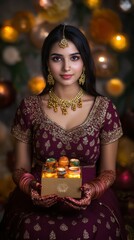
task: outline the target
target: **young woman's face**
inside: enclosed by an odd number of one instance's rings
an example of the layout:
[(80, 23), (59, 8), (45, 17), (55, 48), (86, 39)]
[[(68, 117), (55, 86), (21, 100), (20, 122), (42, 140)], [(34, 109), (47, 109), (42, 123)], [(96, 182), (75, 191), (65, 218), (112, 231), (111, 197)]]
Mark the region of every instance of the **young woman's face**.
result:
[(49, 55), (48, 66), (54, 79), (55, 79), (55, 82), (58, 83), (65, 85), (69, 85), (77, 82), (80, 77), (83, 70), (83, 62), (81, 56), (79, 52), (75, 46), (71, 41), (68, 41), (68, 47), (64, 48), (64, 49), (59, 47), (58, 43), (55, 43), (52, 48)]

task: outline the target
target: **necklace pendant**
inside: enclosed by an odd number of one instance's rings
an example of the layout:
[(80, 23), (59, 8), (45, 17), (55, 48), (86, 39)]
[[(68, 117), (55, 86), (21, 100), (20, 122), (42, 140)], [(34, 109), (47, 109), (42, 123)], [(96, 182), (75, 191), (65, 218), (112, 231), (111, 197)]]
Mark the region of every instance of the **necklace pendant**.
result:
[(61, 110), (63, 115), (67, 115), (67, 108), (71, 107), (71, 110), (76, 111), (76, 107), (81, 108), (82, 106), (82, 101), (81, 97), (83, 96), (83, 91), (81, 88), (80, 90), (74, 98), (70, 100), (62, 99), (55, 95), (54, 91), (53, 90), (52, 88), (49, 92), (49, 97), (48, 104), (48, 108), (53, 108), (54, 112), (58, 112), (58, 108), (59, 106)]
[(72, 104), (71, 107), (72, 110), (75, 111), (76, 111), (76, 104)]
[(77, 107), (80, 108), (82, 108), (82, 103), (81, 98), (77, 104)]

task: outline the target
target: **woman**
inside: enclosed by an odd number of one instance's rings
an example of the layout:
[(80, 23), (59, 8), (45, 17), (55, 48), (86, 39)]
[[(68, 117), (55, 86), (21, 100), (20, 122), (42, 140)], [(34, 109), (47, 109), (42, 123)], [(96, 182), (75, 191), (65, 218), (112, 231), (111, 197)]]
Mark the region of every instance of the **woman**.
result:
[[(14, 122), (12, 129), (12, 133), (16, 140), (16, 151), (15, 155), (16, 161), (13, 177), (17, 187), (10, 197), (2, 223), (3, 232), (3, 239), (33, 239), (31, 240), (56, 239), (76, 240), (81, 239), (112, 240), (121, 239), (125, 240), (126, 236), (118, 204), (111, 187), (116, 177), (116, 156), (118, 144), (118, 140), (122, 135), (122, 130), (119, 118), (115, 107), (109, 99), (98, 94), (95, 89), (95, 81), (94, 66), (88, 42), (83, 34), (75, 27), (67, 25), (60, 25), (53, 29), (45, 40), (42, 49), (42, 71), (47, 83), (45, 89), (40, 95), (27, 97), (21, 103), (17, 110)], [(40, 194), (41, 182), (41, 172), (43, 163), (49, 158), (59, 159), (62, 156), (66, 156), (70, 159), (75, 158), (79, 159), (82, 171), (82, 175), (81, 198), (73, 198), (69, 196), (61, 197), (55, 194), (43, 196), (42, 198)]]

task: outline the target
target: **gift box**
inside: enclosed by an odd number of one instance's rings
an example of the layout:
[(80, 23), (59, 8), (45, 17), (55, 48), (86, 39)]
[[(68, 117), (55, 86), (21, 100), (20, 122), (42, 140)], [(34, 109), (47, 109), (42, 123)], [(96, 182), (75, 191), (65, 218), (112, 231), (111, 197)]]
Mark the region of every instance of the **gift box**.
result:
[[(55, 194), (59, 196), (59, 197), (63, 197), (67, 196), (75, 198), (81, 198), (81, 191), (80, 189), (82, 185), (82, 174), (80, 166), (78, 166), (78, 162), (77, 159), (74, 159), (74, 163), (72, 165), (73, 160), (71, 159), (65, 166), (64, 164), (60, 165), (60, 161), (56, 162), (58, 161), (55, 162), (51, 158), (51, 162), (49, 162), (49, 166), (46, 164), (44, 165), (42, 169), (41, 182), (42, 186), (41, 191), (41, 196), (43, 196), (51, 194)], [(52, 160), (53, 161), (53, 165), (52, 162)], [(77, 166), (76, 164), (77, 162)]]

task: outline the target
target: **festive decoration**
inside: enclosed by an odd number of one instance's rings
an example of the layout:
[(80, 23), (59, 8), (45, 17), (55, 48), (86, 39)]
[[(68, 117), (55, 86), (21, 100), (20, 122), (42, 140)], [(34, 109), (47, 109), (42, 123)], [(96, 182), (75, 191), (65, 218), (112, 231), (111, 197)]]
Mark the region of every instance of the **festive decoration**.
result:
[(129, 138), (130, 137), (124, 136), (119, 140), (119, 143), (117, 155), (117, 162), (119, 165), (119, 166), (133, 170), (132, 169), (132, 164), (134, 169), (134, 141)]
[(84, 1), (85, 5), (91, 9), (94, 9), (100, 7), (102, 3), (102, 0), (84, 0), (83, 3)]
[[(0, 70), (1, 76), (4, 76), (11, 81), (4, 81), (0, 80), (0, 100), (1, 118), (8, 124), (4, 126), (4, 122), (0, 122), (0, 203), (4, 204), (11, 190), (13, 189), (11, 175), (14, 166), (13, 139), (10, 139), (8, 126), (11, 120), (11, 116), (15, 110), (16, 106), (22, 97), (31, 94), (39, 94), (45, 86), (45, 81), (40, 74), (40, 60), (39, 62), (41, 48), (44, 40), (48, 34), (57, 24), (63, 23), (78, 26), (86, 36), (95, 60), (97, 80), (97, 87), (99, 92), (106, 93), (111, 97), (117, 106), (121, 115), (121, 121), (124, 134), (119, 143), (119, 147), (117, 157), (117, 182), (115, 189), (120, 200), (120, 192), (123, 196), (120, 202), (125, 219), (125, 224), (128, 234), (127, 239), (134, 239), (134, 233), (133, 229), (134, 223), (134, 200), (133, 195), (134, 157), (134, 85), (133, 79), (134, 73), (133, 63), (134, 49), (129, 45), (133, 43), (134, 34), (133, 33), (133, 18), (134, 0), (105, 1), (99, 0), (83, 0), (77, 1), (69, 0), (42, 0), (22, 1), (14, 0), (14, 4), (9, 0), (0, 2), (1, 11), (0, 42)], [(116, 76), (121, 76), (123, 79), (110, 79)], [(28, 76), (35, 76), (32, 81)]]
[(16, 93), (16, 92), (11, 82), (7, 81), (0, 81), (0, 108), (4, 108), (9, 106), (10, 105), (15, 101)]
[(119, 51), (124, 51), (128, 50), (129, 46), (129, 42), (128, 37), (124, 34), (118, 34), (120, 33), (116, 34), (111, 38), (110, 43), (111, 46), (114, 50)]
[(44, 9), (49, 9), (49, 7), (51, 7), (53, 3), (53, 0), (39, 0), (38, 3), (36, 1), (35, 5), (38, 9), (40, 7)]
[(101, 51), (103, 50), (98, 50), (100, 51), (93, 51), (93, 55), (96, 68), (96, 76), (102, 78), (107, 78), (111, 77), (117, 72), (118, 68), (118, 62), (115, 56), (107, 51), (108, 50)]
[(14, 16), (12, 20), (12, 25), (16, 28), (18, 32), (29, 32), (33, 25), (34, 25), (34, 21), (35, 21), (33, 13), (26, 11), (21, 11), (17, 12)]
[(44, 19), (45, 20), (51, 23), (55, 23), (65, 20), (69, 15), (69, 11), (72, 4), (71, 0), (58, 0), (60, 1), (53, 0), (53, 4), (48, 7), (48, 5), (46, 10), (43, 6), (42, 12), (41, 10), (40, 12), (40, 16), (41, 14)]
[(1, 28), (0, 33), (1, 39), (6, 42), (13, 43), (17, 41), (19, 37), (19, 34), (17, 30), (12, 26), (8, 25), (5, 25)]
[(91, 36), (95, 42), (107, 44), (110, 40), (112, 36), (118, 32), (120, 32), (122, 28), (122, 24), (120, 18), (117, 13), (109, 9), (98, 9), (94, 11), (91, 18), (89, 27), (89, 31), (91, 35)]
[(119, 5), (120, 9), (125, 12), (127, 12), (127, 11), (131, 10), (132, 6), (132, 2), (129, 0), (120, 0)]
[(134, 183), (133, 178), (134, 176), (130, 170), (124, 170), (117, 174), (116, 182), (115, 184), (116, 188), (120, 189), (124, 190), (122, 189), (127, 190), (134, 189)]
[(13, 65), (20, 61), (21, 61), (20, 53), (19, 52), (17, 48), (12, 46), (9, 46), (4, 49), (2, 54), (3, 58), (3, 59), (6, 64)]
[(46, 84), (44, 78), (41, 76), (34, 76), (36, 77), (32, 77), (28, 82), (28, 87), (32, 93), (37, 94), (38, 94), (45, 88)]
[(123, 93), (125, 89), (125, 85), (122, 81), (121, 79), (117, 78), (113, 78), (109, 80), (108, 80), (105, 85), (105, 88), (108, 94), (114, 97), (118, 97), (119, 96)]
[(43, 22), (35, 24), (35, 26), (31, 29), (30, 36), (31, 41), (33, 44), (35, 46), (40, 49), (41, 48), (45, 38), (46, 38), (48, 34), (52, 29), (52, 27), (53, 29), (55, 25), (53, 24), (51, 24), (47, 22)]

